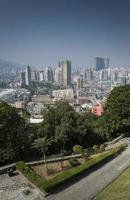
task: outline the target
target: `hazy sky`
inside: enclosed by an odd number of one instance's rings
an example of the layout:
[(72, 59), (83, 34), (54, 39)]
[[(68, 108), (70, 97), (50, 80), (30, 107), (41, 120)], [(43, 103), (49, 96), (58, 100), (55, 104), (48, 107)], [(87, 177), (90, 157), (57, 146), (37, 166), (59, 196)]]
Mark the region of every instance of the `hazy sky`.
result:
[(109, 56), (111, 59), (111, 65), (117, 65), (130, 66), (130, 0), (0, 0), (0, 58), (12, 61), (16, 61), (33, 66), (43, 66), (50, 65), (56, 66), (59, 59), (71, 59), (73, 66), (83, 67), (84, 66), (93, 65), (95, 56)]

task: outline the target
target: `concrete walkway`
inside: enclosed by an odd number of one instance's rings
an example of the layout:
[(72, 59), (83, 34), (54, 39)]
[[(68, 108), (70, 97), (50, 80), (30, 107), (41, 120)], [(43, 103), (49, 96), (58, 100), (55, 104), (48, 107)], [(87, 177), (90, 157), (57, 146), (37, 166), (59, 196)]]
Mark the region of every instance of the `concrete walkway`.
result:
[(103, 166), (82, 179), (61, 191), (60, 191), (57, 193), (50, 195), (44, 199), (49, 200), (90, 200), (104, 188), (112, 181), (122, 173), (130, 164), (130, 143), (129, 145), (125, 151), (124, 151), (119, 155), (108, 163)]

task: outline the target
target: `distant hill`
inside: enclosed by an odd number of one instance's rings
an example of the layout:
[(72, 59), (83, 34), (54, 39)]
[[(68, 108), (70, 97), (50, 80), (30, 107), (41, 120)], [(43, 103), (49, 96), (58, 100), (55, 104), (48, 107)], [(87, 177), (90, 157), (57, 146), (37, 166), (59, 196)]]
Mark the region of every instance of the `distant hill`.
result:
[(4, 59), (0, 59), (0, 71), (6, 69), (15, 69), (13, 70), (17, 69), (21, 69), (25, 68), (26, 65), (15, 62), (3, 60)]

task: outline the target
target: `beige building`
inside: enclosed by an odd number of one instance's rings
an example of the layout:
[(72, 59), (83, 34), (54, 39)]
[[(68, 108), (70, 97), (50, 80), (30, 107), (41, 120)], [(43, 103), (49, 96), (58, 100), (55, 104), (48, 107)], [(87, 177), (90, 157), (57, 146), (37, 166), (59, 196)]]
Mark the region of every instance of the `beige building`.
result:
[(62, 82), (63, 86), (71, 86), (71, 61), (67, 60), (65, 61), (60, 61), (59, 64), (60, 69), (61, 67), (62, 73), (62, 78), (63, 84)]
[(15, 103), (15, 107), (19, 109), (24, 109), (26, 105), (27, 104), (23, 101), (16, 101)]
[(61, 90), (53, 90), (52, 95), (53, 97), (58, 98), (67, 98), (65, 97), (73, 98), (74, 96), (74, 90), (71, 88), (67, 89)]

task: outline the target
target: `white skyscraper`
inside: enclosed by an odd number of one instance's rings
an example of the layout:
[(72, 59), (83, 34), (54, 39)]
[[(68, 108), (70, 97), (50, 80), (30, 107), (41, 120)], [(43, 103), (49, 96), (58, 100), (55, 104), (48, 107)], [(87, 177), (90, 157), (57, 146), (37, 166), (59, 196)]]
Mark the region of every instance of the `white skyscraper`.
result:
[(44, 72), (42, 71), (40, 71), (40, 73), (39, 77), (40, 81), (44, 81)]
[(63, 83), (62, 76), (62, 68), (61, 67), (57, 67), (55, 70), (55, 82), (60, 85), (64, 84)]
[(26, 68), (25, 77), (25, 81), (27, 86), (29, 86), (31, 83), (31, 69), (28, 65)]
[(53, 82), (53, 71), (51, 67), (49, 66), (50, 67), (46, 67), (45, 70), (45, 81), (48, 82)]

